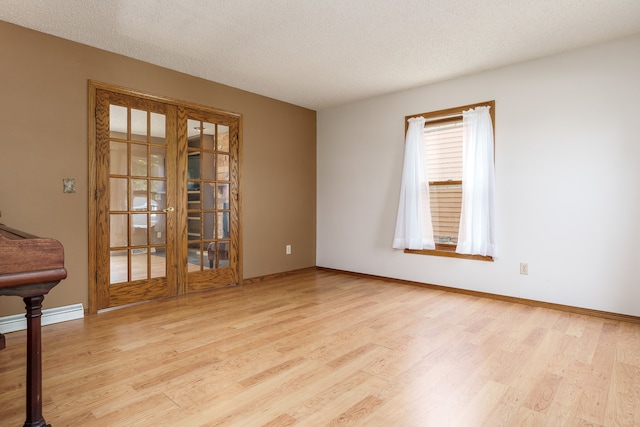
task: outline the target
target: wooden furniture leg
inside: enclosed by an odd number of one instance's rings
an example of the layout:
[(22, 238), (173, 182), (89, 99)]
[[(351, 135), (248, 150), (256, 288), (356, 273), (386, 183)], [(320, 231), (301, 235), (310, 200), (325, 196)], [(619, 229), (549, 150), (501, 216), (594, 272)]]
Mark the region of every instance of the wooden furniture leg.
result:
[[(42, 303), (44, 296), (63, 279), (68, 275), (64, 265), (64, 249), (61, 243), (54, 239), (42, 238), (0, 224), (0, 296), (17, 296), (22, 297), (26, 307), (27, 338), (26, 365), (27, 376), (26, 387), (26, 419), (24, 426), (50, 427), (45, 421), (42, 415), (42, 392), (41, 327)], [(0, 333), (1, 345), (6, 343)]]
[(50, 427), (45, 421), (42, 414), (42, 375), (41, 352), (41, 311), (44, 295), (38, 295), (23, 298), (26, 308), (27, 332), (27, 383), (26, 406), (26, 420), (23, 427)]

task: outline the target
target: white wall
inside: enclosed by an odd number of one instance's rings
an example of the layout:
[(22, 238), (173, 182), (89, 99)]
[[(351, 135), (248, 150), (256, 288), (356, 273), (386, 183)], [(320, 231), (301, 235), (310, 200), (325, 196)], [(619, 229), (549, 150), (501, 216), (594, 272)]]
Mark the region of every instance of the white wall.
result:
[[(318, 111), (317, 265), (325, 267), (638, 316), (640, 316), (640, 106), (640, 35), (609, 43), (329, 109)], [(496, 158), (499, 259), (487, 262), (407, 254), (391, 248), (399, 193), (404, 140), (404, 116), (491, 100), (496, 100)], [(519, 275), (519, 262), (529, 262), (529, 276)]]

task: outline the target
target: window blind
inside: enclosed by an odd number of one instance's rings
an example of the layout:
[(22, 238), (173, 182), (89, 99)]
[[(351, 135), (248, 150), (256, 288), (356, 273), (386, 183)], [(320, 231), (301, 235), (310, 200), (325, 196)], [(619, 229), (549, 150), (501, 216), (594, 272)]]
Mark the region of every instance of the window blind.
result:
[(462, 120), (456, 122), (437, 125), (425, 126), (424, 136), (425, 148), (425, 157), (428, 174), (428, 178), (429, 182), (462, 181)]
[(462, 200), (462, 120), (452, 122), (425, 126), (424, 137), (424, 159), (429, 183), (430, 205), (435, 242), (442, 244), (456, 244), (458, 234)]

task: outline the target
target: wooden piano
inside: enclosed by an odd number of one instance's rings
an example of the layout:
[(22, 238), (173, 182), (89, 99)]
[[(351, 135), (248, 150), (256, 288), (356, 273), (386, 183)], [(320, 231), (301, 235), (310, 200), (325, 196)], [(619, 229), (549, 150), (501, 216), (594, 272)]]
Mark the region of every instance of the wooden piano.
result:
[[(18, 296), (23, 298), (26, 308), (27, 330), (27, 371), (26, 420), (24, 426), (47, 426), (42, 414), (42, 377), (41, 354), (41, 309), (44, 296), (67, 275), (64, 265), (64, 255), (63, 246), (56, 240), (38, 237), (0, 225), (0, 296)], [(5, 345), (4, 335), (0, 334), (0, 351)]]

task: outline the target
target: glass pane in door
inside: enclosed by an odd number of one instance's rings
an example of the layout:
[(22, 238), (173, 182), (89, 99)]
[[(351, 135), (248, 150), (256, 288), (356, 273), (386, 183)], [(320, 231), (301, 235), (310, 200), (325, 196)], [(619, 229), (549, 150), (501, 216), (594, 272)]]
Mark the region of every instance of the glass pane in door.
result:
[(147, 141), (147, 113), (148, 112), (134, 109), (130, 109), (131, 119), (131, 139), (139, 141)]
[(151, 146), (150, 173), (150, 177), (166, 177), (166, 147)]
[(187, 219), (188, 223), (188, 227), (187, 236), (189, 241), (199, 241), (201, 236), (201, 213), (192, 211), (188, 215)]
[(125, 178), (110, 178), (110, 211), (126, 211), (128, 208), (128, 199), (126, 196), (128, 189), (128, 180)]
[(131, 276), (130, 281), (143, 280), (149, 278), (148, 269), (148, 259), (146, 249), (130, 249), (131, 269)]
[(110, 214), (110, 245), (112, 248), (121, 247), (126, 247), (128, 242), (128, 236), (127, 232), (128, 226), (128, 218), (127, 214)]
[(151, 142), (157, 144), (166, 144), (166, 119), (165, 115), (156, 113), (150, 113), (150, 120)]
[(127, 138), (128, 124), (128, 110), (125, 106), (111, 105), (109, 107), (109, 126), (110, 138), (118, 138), (125, 139)]
[(127, 149), (128, 148), (126, 143), (111, 141), (110, 144), (110, 171), (112, 175), (126, 175), (127, 173), (128, 156)]
[(154, 252), (150, 258), (151, 262), (150, 271), (150, 277), (153, 278), (165, 277), (166, 273), (166, 253), (163, 249), (159, 248), (154, 248)]
[(148, 161), (147, 150), (147, 146), (142, 144), (130, 144), (131, 150), (131, 176), (147, 176), (147, 167)]
[(218, 154), (216, 163), (217, 171), (217, 179), (222, 180), (229, 181), (229, 154)]
[(218, 268), (224, 268), (229, 266), (229, 251), (230, 243), (227, 241), (218, 242)]
[(147, 232), (149, 225), (147, 219), (147, 214), (131, 214), (131, 242), (132, 246), (145, 246), (147, 243)]
[(230, 148), (229, 147), (229, 126), (219, 125), (217, 127), (218, 131), (217, 138), (217, 151), (222, 152), (229, 152)]
[(222, 209), (229, 210), (229, 184), (217, 184), (217, 201), (216, 205), (217, 209)]
[(188, 246), (188, 270), (189, 272), (202, 270), (202, 243), (190, 243)]
[(212, 123), (202, 122), (201, 127), (202, 125), (202, 148), (205, 150), (211, 151), (215, 150), (215, 145), (216, 125)]
[(128, 262), (128, 251), (124, 250), (110, 250), (110, 284), (128, 282)]

